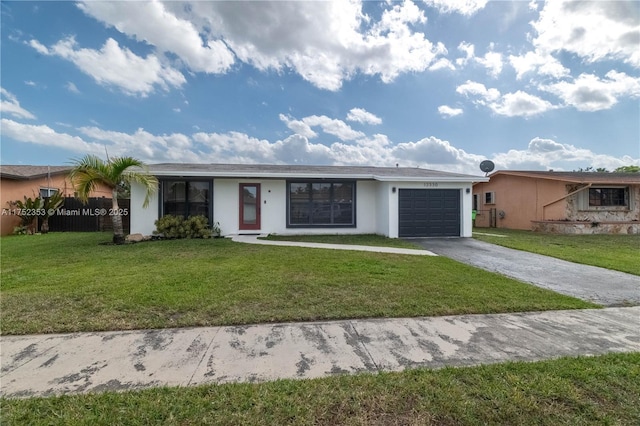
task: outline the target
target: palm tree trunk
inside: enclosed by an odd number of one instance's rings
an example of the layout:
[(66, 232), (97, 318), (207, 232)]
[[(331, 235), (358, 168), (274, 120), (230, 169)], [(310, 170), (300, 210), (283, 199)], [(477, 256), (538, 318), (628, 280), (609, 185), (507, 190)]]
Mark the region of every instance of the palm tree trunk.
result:
[(112, 192), (112, 214), (111, 218), (114, 232), (113, 241), (114, 244), (124, 244), (125, 240), (123, 227), (122, 218), (120, 214), (118, 202), (117, 197), (117, 188), (114, 188)]

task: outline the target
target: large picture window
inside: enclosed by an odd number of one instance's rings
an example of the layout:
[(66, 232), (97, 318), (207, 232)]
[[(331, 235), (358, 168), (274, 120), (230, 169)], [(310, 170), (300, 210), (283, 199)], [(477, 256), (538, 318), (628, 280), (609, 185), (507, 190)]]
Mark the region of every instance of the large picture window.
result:
[(172, 215), (185, 217), (202, 215), (210, 219), (211, 197), (211, 182), (207, 181), (171, 180), (166, 180), (162, 182), (162, 215)]
[(355, 182), (289, 182), (287, 186), (288, 192), (288, 227), (355, 227)]
[(623, 187), (621, 188), (589, 188), (589, 207), (621, 207), (628, 206), (628, 189)]

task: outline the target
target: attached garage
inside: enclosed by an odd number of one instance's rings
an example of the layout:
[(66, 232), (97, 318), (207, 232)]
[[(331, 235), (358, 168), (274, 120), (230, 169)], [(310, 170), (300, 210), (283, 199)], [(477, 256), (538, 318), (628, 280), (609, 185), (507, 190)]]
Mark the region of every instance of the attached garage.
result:
[(460, 189), (399, 189), (399, 237), (430, 237), (461, 236)]

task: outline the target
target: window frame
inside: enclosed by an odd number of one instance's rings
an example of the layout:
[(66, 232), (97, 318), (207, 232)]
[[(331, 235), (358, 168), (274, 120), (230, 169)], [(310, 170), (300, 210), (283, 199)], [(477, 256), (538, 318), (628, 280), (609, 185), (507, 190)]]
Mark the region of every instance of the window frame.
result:
[[(630, 210), (631, 206), (631, 192), (629, 186), (591, 186), (585, 193), (583, 206), (586, 207), (582, 210), (590, 210), (594, 211), (603, 210)], [(624, 204), (617, 204), (595, 205), (591, 205), (591, 196), (592, 190), (623, 190), (623, 198)]]
[(187, 199), (185, 201), (185, 213), (184, 218), (188, 218), (190, 216), (189, 211), (189, 206), (192, 204), (188, 200), (189, 189), (187, 184), (193, 182), (205, 183), (208, 184), (208, 200), (207, 204), (209, 213), (207, 218), (210, 226), (213, 224), (213, 190), (214, 184), (212, 179), (206, 179), (195, 177), (191, 178), (177, 177), (164, 177), (159, 180), (158, 203), (159, 219), (170, 213), (165, 213), (165, 185), (169, 182), (185, 182), (185, 195)]
[[(485, 205), (495, 205), (496, 203), (496, 198), (495, 191), (487, 191), (485, 192), (484, 193), (484, 198), (483, 200)], [(491, 196), (489, 201), (487, 201), (487, 195)]]
[[(350, 179), (290, 179), (286, 181), (286, 227), (294, 229), (333, 228), (357, 228), (357, 205), (356, 201), (357, 191), (357, 181)], [(310, 185), (320, 183), (331, 184), (329, 203), (331, 205), (335, 204), (333, 184), (350, 184), (352, 187), (352, 199), (351, 203), (352, 219), (351, 223), (305, 223), (301, 224), (297, 223), (291, 224), (291, 184), (305, 184)], [(313, 192), (309, 190), (309, 199), (307, 202), (309, 206), (313, 206)], [(309, 221), (312, 222), (311, 215)], [(333, 213), (332, 218), (333, 221)]]
[[(57, 193), (61, 191), (57, 188), (47, 187), (40, 187), (39, 192), (39, 197), (42, 198), (48, 198)], [(43, 197), (42, 191), (47, 191), (47, 194), (49, 195), (44, 195)]]

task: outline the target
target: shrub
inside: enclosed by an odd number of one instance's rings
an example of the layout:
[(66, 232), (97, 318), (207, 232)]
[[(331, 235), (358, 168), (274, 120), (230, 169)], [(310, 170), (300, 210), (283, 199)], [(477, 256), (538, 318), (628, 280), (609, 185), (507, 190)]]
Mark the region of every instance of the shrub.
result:
[(197, 216), (191, 216), (186, 219), (180, 216), (167, 215), (155, 221), (156, 229), (153, 234), (161, 235), (165, 238), (171, 239), (188, 238), (210, 238), (213, 234), (206, 217), (201, 215)]

